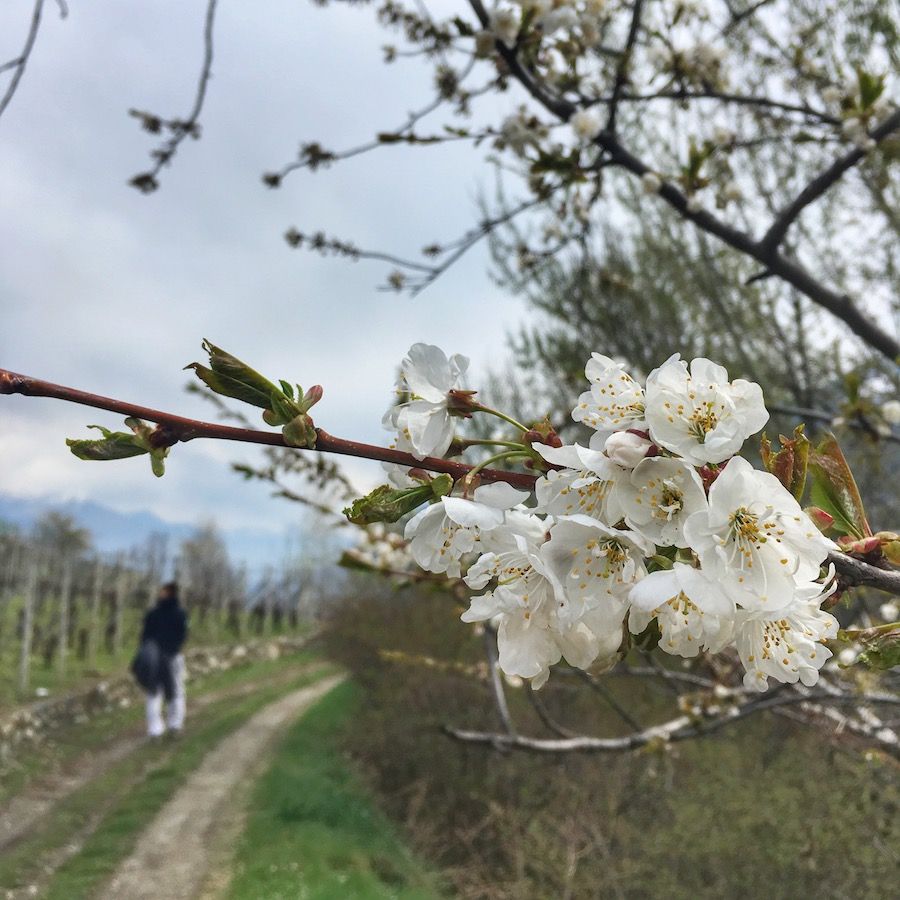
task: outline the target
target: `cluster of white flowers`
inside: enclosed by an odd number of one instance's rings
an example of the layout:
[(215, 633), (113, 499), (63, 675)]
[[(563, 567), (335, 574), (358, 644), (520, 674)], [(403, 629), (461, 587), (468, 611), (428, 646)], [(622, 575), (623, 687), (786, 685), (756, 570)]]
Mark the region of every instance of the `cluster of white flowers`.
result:
[[(462, 618), (468, 622), (492, 621), (497, 628), (500, 666), (507, 675), (531, 679), (536, 688), (546, 681), (551, 666), (563, 659), (580, 669), (613, 659), (623, 646), (626, 630), (640, 635), (657, 620), (660, 650), (685, 658), (735, 647), (745, 671), (744, 686), (765, 691), (768, 679), (812, 685), (831, 653), (822, 643), (837, 634), (838, 622), (820, 606), (834, 592), (833, 571), (822, 581), (821, 570), (831, 547), (780, 480), (737, 455), (746, 439), (760, 430), (768, 418), (759, 384), (730, 379), (724, 368), (700, 357), (688, 364), (675, 355), (649, 374), (643, 385), (618, 362), (595, 352), (585, 368), (590, 388), (580, 396), (571, 416), (594, 432), (587, 446), (530, 443), (547, 467), (530, 493), (500, 482), (481, 485), (468, 496), (447, 495), (415, 514), (404, 532), (415, 561), (427, 571), (461, 577), (477, 593)], [(402, 387), (411, 394), (389, 411), (384, 423), (401, 429), (399, 439), (418, 456), (445, 452), (454, 432), (447, 396), (468, 366), (464, 357), (447, 358), (440, 348), (418, 344), (404, 361)]]

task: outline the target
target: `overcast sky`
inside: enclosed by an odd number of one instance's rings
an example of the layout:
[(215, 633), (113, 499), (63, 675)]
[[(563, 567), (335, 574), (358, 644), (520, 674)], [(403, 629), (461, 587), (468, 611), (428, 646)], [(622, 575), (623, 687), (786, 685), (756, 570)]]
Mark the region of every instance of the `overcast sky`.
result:
[[(523, 317), (522, 305), (489, 282), (485, 249), (474, 252), (416, 300), (375, 291), (387, 271), (377, 263), (350, 263), (289, 250), (282, 237), (286, 227), (319, 228), (369, 247), (410, 254), (428, 242), (455, 237), (472, 224), (480, 187), (490, 189), (490, 174), (468, 147), (387, 148), (316, 174), (298, 172), (276, 192), (263, 187), (259, 176), (291, 159), (300, 140), (319, 139), (327, 147), (349, 147), (401, 122), (408, 111), (431, 99), (430, 74), (414, 60), (385, 67), (380, 49), (389, 36), (374, 23), (374, 9), (283, 0), (251, 3), (221, 1), (216, 23), (215, 59), (199, 142), (185, 141), (157, 193), (145, 197), (125, 183), (147, 164), (154, 141), (126, 111), (133, 106), (171, 117), (188, 113), (201, 61), (204, 0), (158, 0), (152, 3), (99, 0), (74, 4), (63, 22), (50, 1), (29, 69), (0, 124), (0, 364), (5, 368), (183, 414), (209, 417), (207, 405), (184, 393), (183, 365), (200, 357), (200, 341), (205, 336), (273, 376), (326, 387), (315, 420), (333, 434), (384, 443), (379, 419), (388, 400), (397, 362), (418, 339), (471, 356), (475, 377), (505, 355), (504, 333)], [(253, 458), (250, 448), (205, 442), (174, 448), (165, 478), (153, 479), (146, 458), (106, 464), (78, 462), (63, 445), (65, 436), (87, 436), (86, 424), (122, 427), (116, 416), (53, 401), (0, 397), (0, 491), (20, 495), (89, 499), (126, 511), (145, 508), (175, 522), (217, 517), (224, 525), (281, 528), (297, 515), (290, 505), (269, 500), (264, 486), (247, 485), (228, 472), (228, 460)], [(30, 17), (32, 0), (5, 0), (0, 6), (0, 62), (18, 54)], [(379, 464), (352, 460), (346, 469), (362, 488), (379, 481)]]

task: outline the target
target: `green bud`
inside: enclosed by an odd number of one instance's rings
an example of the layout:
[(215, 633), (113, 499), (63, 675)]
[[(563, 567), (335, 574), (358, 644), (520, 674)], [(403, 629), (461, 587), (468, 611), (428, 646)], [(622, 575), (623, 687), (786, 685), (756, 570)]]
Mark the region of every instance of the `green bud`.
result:
[(99, 425), (88, 426), (100, 431), (104, 437), (97, 439), (67, 439), (66, 443), (74, 455), (80, 459), (91, 461), (104, 461), (129, 458), (149, 454), (153, 473), (160, 478), (164, 473), (164, 461), (169, 452), (169, 446), (154, 446), (152, 439), (154, 429), (146, 423), (136, 418), (130, 417), (124, 421), (132, 432), (113, 432)]
[(393, 523), (425, 503), (433, 501), (450, 493), (453, 486), (453, 479), (448, 475), (444, 474), (436, 477), (427, 483), (410, 488), (396, 489), (389, 485), (381, 485), (366, 496), (356, 500), (343, 511), (349, 521), (355, 524), (364, 525), (379, 522)]
[(285, 442), (288, 446), (311, 449), (316, 445), (317, 435), (313, 421), (306, 413), (296, 416), (283, 426), (282, 432)]

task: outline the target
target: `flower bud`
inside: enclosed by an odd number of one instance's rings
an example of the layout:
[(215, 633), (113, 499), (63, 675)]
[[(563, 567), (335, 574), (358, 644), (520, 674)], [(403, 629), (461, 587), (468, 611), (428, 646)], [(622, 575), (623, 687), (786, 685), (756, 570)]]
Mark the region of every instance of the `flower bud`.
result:
[(884, 420), (890, 425), (900, 425), (900, 400), (891, 400), (884, 403), (881, 408), (881, 413)]
[(834, 522), (834, 517), (819, 507), (812, 506), (805, 509), (806, 513), (820, 531), (824, 532), (831, 528)]
[(879, 609), (879, 613), (881, 617), (885, 622), (890, 623), (896, 621), (900, 615), (900, 607), (896, 601), (889, 601), (882, 604)]
[(611, 461), (624, 468), (632, 469), (646, 457), (648, 452), (653, 445), (648, 438), (631, 431), (615, 432), (607, 438), (604, 449)]
[(475, 35), (475, 56), (480, 59), (486, 59), (491, 57), (495, 51), (495, 40), (494, 36), (490, 31), (482, 30)]
[(843, 667), (851, 666), (857, 661), (858, 653), (855, 649), (847, 647), (843, 649), (838, 653), (837, 658), (839, 665)]
[(662, 184), (660, 177), (656, 173), (648, 171), (641, 176), (642, 190), (647, 194), (657, 194)]

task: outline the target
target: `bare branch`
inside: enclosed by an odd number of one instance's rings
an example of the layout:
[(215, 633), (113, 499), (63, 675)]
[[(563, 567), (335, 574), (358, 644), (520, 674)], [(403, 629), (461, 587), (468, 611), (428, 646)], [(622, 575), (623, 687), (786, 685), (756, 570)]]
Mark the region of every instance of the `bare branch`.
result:
[[(11, 70), (13, 74), (6, 89), (0, 99), (0, 116), (1, 118), (16, 92), (23, 77), (37, 38), (41, 23), (44, 0), (35, 0), (31, 21), (24, 45), (20, 55), (0, 65), (0, 74)], [(69, 12), (64, 0), (57, 0), (61, 18), (65, 18)]]
[[(545, 753), (596, 752), (622, 752), (657, 743), (666, 744), (707, 735), (756, 713), (793, 705), (809, 705), (814, 711), (832, 704), (900, 704), (900, 697), (888, 694), (843, 694), (826, 691), (790, 690), (785, 687), (772, 694), (759, 696), (709, 717), (683, 715), (662, 724), (643, 729), (621, 737), (598, 737), (582, 735), (568, 738), (544, 739), (525, 736), (482, 732), (445, 727), (445, 733), (458, 740), (475, 743), (486, 743), (505, 748)], [(866, 737), (878, 743), (894, 756), (900, 756), (900, 749), (895, 740), (859, 729)]]
[(169, 164), (175, 155), (181, 143), (189, 136), (198, 139), (200, 135), (199, 117), (203, 107), (211, 72), (214, 50), (213, 33), (215, 16), (218, 0), (208, 0), (203, 33), (204, 55), (193, 106), (186, 119), (165, 120), (153, 114), (133, 109), (129, 113), (141, 121), (144, 129), (155, 134), (166, 128), (171, 132), (171, 137), (150, 154), (155, 161), (152, 168), (133, 177), (128, 183), (144, 193), (153, 193), (159, 186), (158, 177), (163, 167)]
[(616, 130), (616, 119), (618, 104), (626, 83), (629, 79), (628, 72), (634, 47), (637, 40), (640, 27), (643, 4), (643, 0), (634, 0), (631, 22), (625, 44), (618, 60), (617, 68), (611, 96), (609, 100), (609, 111), (606, 128), (609, 133), (614, 134)]
[[(780, 212), (760, 242), (760, 249), (765, 254), (774, 252), (784, 239), (790, 227), (803, 210), (820, 198), (826, 192), (850, 169), (866, 156), (866, 149), (856, 148), (838, 159), (805, 187), (796, 198)], [(900, 127), (900, 108), (871, 132), (870, 138), (877, 143), (889, 136)]]

